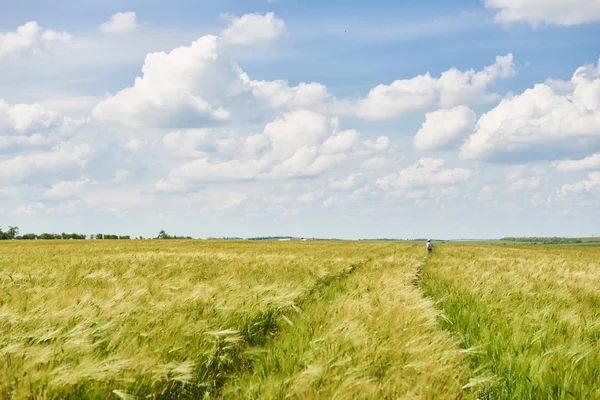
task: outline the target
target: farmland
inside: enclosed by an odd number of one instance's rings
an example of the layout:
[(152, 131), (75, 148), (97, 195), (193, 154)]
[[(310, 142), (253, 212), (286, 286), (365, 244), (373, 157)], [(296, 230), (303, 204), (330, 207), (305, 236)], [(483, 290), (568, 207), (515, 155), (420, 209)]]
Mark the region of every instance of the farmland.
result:
[(0, 243), (0, 396), (4, 398), (198, 398), (203, 397), (252, 398), (595, 398), (600, 386), (600, 302), (597, 292), (600, 281), (600, 247), (501, 246), (443, 243), (427, 258), (422, 243), (197, 241), (102, 241), (15, 241)]

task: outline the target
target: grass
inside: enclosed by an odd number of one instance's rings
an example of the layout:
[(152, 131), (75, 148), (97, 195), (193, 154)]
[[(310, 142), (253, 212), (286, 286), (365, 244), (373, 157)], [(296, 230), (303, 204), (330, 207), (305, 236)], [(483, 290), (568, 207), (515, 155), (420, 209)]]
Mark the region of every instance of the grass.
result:
[(439, 320), (442, 327), (456, 334), (470, 359), (472, 386), (477, 386), (479, 398), (493, 399), (506, 398), (530, 399), (551, 398), (600, 398), (600, 298), (597, 293), (600, 282), (600, 249), (588, 247), (547, 247), (521, 246), (512, 248), (466, 245), (453, 245), (440, 248), (427, 263), (422, 276), (422, 286), (425, 292), (436, 299), (446, 318)]
[(588, 247), (501, 246), (453, 244), (439, 244), (432, 255), (426, 257), (423, 243), (343, 242), (117, 241), (39, 241), (0, 243), (0, 398), (80, 399), (191, 399), (213, 397), (258, 399), (303, 398), (372, 399), (388, 398), (425, 399), (450, 398), (600, 398), (600, 317), (598, 290), (600, 282), (600, 249)]

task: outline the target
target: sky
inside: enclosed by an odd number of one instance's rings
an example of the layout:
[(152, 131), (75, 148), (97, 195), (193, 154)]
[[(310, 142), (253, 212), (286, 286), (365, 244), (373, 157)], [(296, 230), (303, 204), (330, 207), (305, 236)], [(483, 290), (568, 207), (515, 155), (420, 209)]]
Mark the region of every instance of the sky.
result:
[(108, 0), (103, 2), (6, 0), (0, 14), (0, 227), (18, 226), (22, 232), (70, 232), (154, 236), (162, 229), (172, 234), (200, 237), (289, 235), (302, 237), (371, 238), (497, 238), (507, 236), (590, 236), (600, 234), (600, 40), (600, 4), (599, 0), (434, 0), (430, 1), (286, 0), (173, 0)]

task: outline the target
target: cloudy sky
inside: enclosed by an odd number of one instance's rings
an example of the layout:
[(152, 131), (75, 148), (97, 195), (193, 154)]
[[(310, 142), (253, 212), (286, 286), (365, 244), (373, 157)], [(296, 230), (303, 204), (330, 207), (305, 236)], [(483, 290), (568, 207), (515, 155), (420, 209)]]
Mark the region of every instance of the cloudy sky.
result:
[(171, 0), (107, 0), (103, 2), (20, 0), (3, 4), (0, 18), (0, 226), (18, 225), (23, 233), (40, 231), (156, 235), (159, 230), (198, 237), (280, 235), (355, 238), (394, 237), (483, 238), (519, 235), (589, 236), (600, 233), (600, 2), (596, 0), (434, 0), (430, 1), (286, 0)]

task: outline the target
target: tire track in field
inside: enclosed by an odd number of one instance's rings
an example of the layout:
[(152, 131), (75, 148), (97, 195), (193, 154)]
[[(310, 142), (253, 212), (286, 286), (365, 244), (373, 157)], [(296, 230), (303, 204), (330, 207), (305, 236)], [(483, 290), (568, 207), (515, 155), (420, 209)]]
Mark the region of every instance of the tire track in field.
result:
[(227, 385), (222, 393), (225, 397), (240, 398), (311, 398), (315, 396), (325, 398), (376, 398), (389, 397), (430, 398), (433, 393), (448, 398), (457, 398), (464, 377), (458, 371), (456, 357), (458, 350), (447, 334), (438, 329), (435, 320), (436, 310), (415, 283), (414, 277), (419, 276), (425, 261), (417, 253), (417, 245), (406, 247), (391, 246), (359, 266), (319, 286), (302, 302), (306, 307), (283, 330), (282, 334), (264, 348), (269, 351), (258, 355), (252, 367)]
[[(215, 343), (212, 354), (208, 354), (197, 374), (196, 383), (191, 387), (178, 393), (182, 398), (211, 395), (221, 397), (223, 387), (230, 381), (235, 380), (235, 376), (241, 373), (252, 371), (254, 364), (248, 351), (252, 346), (252, 354), (260, 353), (260, 349), (266, 350), (271, 341), (275, 340), (282, 327), (282, 323), (293, 324), (286, 315), (300, 310), (302, 306), (316, 300), (325, 290), (346, 280), (358, 270), (373, 261), (374, 257), (370, 256), (360, 261), (353, 263), (347, 268), (339, 272), (321, 277), (301, 295), (292, 300), (292, 306), (267, 308), (242, 319), (236, 329), (231, 329), (218, 332), (208, 332), (215, 336)], [(220, 364), (221, 359), (232, 359), (236, 362)], [(240, 344), (237, 346), (231, 344), (236, 342)]]
[[(433, 305), (438, 313), (437, 324), (440, 330), (447, 332), (456, 340), (460, 347), (460, 353), (464, 354), (469, 351), (460, 346), (461, 338), (458, 332), (443, 326), (442, 322), (450, 322), (450, 319), (445, 315), (444, 310), (438, 306), (440, 299), (436, 299), (423, 285), (423, 274), (425, 270), (429, 265), (430, 261), (435, 257), (437, 252), (436, 251), (425, 255), (415, 266), (413, 279), (413, 283), (419, 290), (424, 298), (433, 300)], [(462, 391), (460, 397), (464, 397), (469, 398), (473, 397), (478, 398), (472, 390), (473, 383), (473, 379), (470, 372), (469, 373), (469, 382), (461, 387)], [(470, 371), (469, 361), (467, 358), (462, 363), (465, 370)]]

